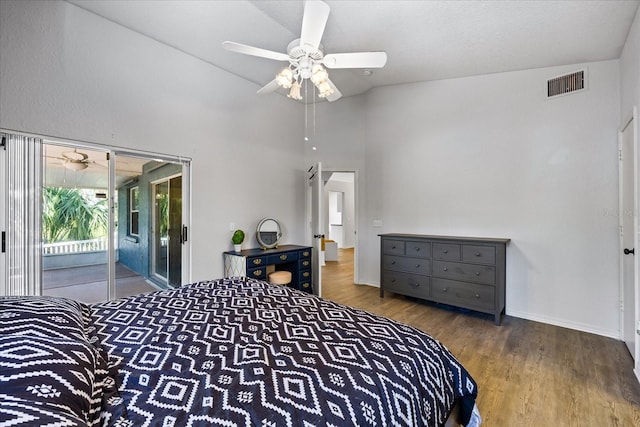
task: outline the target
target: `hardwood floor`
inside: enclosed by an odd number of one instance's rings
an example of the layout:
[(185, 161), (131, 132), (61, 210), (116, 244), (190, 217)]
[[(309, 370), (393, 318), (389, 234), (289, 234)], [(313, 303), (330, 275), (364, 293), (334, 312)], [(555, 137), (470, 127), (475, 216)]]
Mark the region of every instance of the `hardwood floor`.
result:
[(491, 315), (456, 309), (417, 300), (386, 292), (384, 298), (379, 298), (379, 288), (353, 284), (353, 250), (339, 249), (339, 262), (327, 262), (322, 271), (323, 298), (389, 317), (423, 330), (439, 340), (451, 351), (473, 376), (479, 387), (478, 405), (485, 427), (519, 426), (585, 426), (589, 427), (624, 426), (640, 426), (640, 386), (633, 373), (633, 361), (624, 343), (610, 338), (507, 316), (503, 317), (502, 326), (495, 326)]

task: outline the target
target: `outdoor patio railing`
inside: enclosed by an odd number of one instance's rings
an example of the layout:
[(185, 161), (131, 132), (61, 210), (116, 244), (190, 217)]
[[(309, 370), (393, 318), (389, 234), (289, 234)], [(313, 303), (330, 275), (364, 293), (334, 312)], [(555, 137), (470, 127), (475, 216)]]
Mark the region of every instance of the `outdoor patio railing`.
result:
[(91, 252), (102, 251), (107, 251), (107, 239), (105, 238), (96, 239), (79, 241), (70, 241), (54, 243), (43, 244), (43, 255), (71, 254)]

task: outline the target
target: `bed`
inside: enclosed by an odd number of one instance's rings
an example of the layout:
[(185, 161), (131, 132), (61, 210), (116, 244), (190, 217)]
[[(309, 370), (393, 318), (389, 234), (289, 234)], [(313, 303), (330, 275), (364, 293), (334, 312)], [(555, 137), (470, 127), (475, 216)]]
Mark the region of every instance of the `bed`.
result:
[(480, 425), (476, 404), (477, 385), (467, 371), (441, 343), (419, 330), (383, 317), (345, 306), (289, 288), (247, 278), (225, 278), (92, 305), (57, 297), (0, 297), (0, 425), (39, 425), (72, 426), (83, 425), (130, 426), (375, 426), (398, 425), (411, 426)]

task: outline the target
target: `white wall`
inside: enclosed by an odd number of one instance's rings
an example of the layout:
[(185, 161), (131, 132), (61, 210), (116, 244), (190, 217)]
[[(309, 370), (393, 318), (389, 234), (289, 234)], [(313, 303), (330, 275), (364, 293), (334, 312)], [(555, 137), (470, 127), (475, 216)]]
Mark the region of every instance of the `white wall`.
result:
[[(379, 285), (379, 232), (391, 232), (512, 238), (508, 248), (506, 311), (511, 315), (561, 325), (614, 337), (619, 337), (619, 309), (617, 213), (617, 129), (619, 121), (619, 61), (588, 63), (589, 90), (545, 101), (545, 82), (549, 78), (580, 69), (580, 65), (531, 70), (379, 88), (367, 94), (366, 140), (366, 219), (360, 226), (360, 281)], [(372, 219), (383, 220), (382, 228), (371, 227)]]
[(620, 58), (621, 97), (620, 104), (621, 121), (630, 116), (633, 106), (640, 106), (640, 8), (637, 9), (636, 15)]
[[(304, 239), (304, 178), (303, 111), (300, 105), (280, 96), (259, 97), (254, 94), (258, 87), (199, 60), (101, 18), (66, 2), (54, 1), (22, 2), (0, 1), (0, 128), (188, 157), (192, 157), (192, 280), (216, 278), (223, 275), (222, 252), (231, 249), (229, 222), (248, 231), (252, 246), (255, 228), (260, 218), (270, 216), (281, 219), (285, 243), (298, 243)], [(290, 120), (300, 123), (300, 127), (292, 126)]]

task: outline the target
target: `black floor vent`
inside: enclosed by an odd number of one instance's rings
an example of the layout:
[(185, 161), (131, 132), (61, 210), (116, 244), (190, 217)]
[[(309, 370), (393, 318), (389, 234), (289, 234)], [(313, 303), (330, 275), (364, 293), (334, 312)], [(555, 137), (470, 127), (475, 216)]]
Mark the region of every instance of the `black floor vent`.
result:
[(547, 81), (547, 97), (552, 97), (562, 95), (585, 89), (585, 74), (584, 70), (582, 70), (574, 73), (554, 78)]

